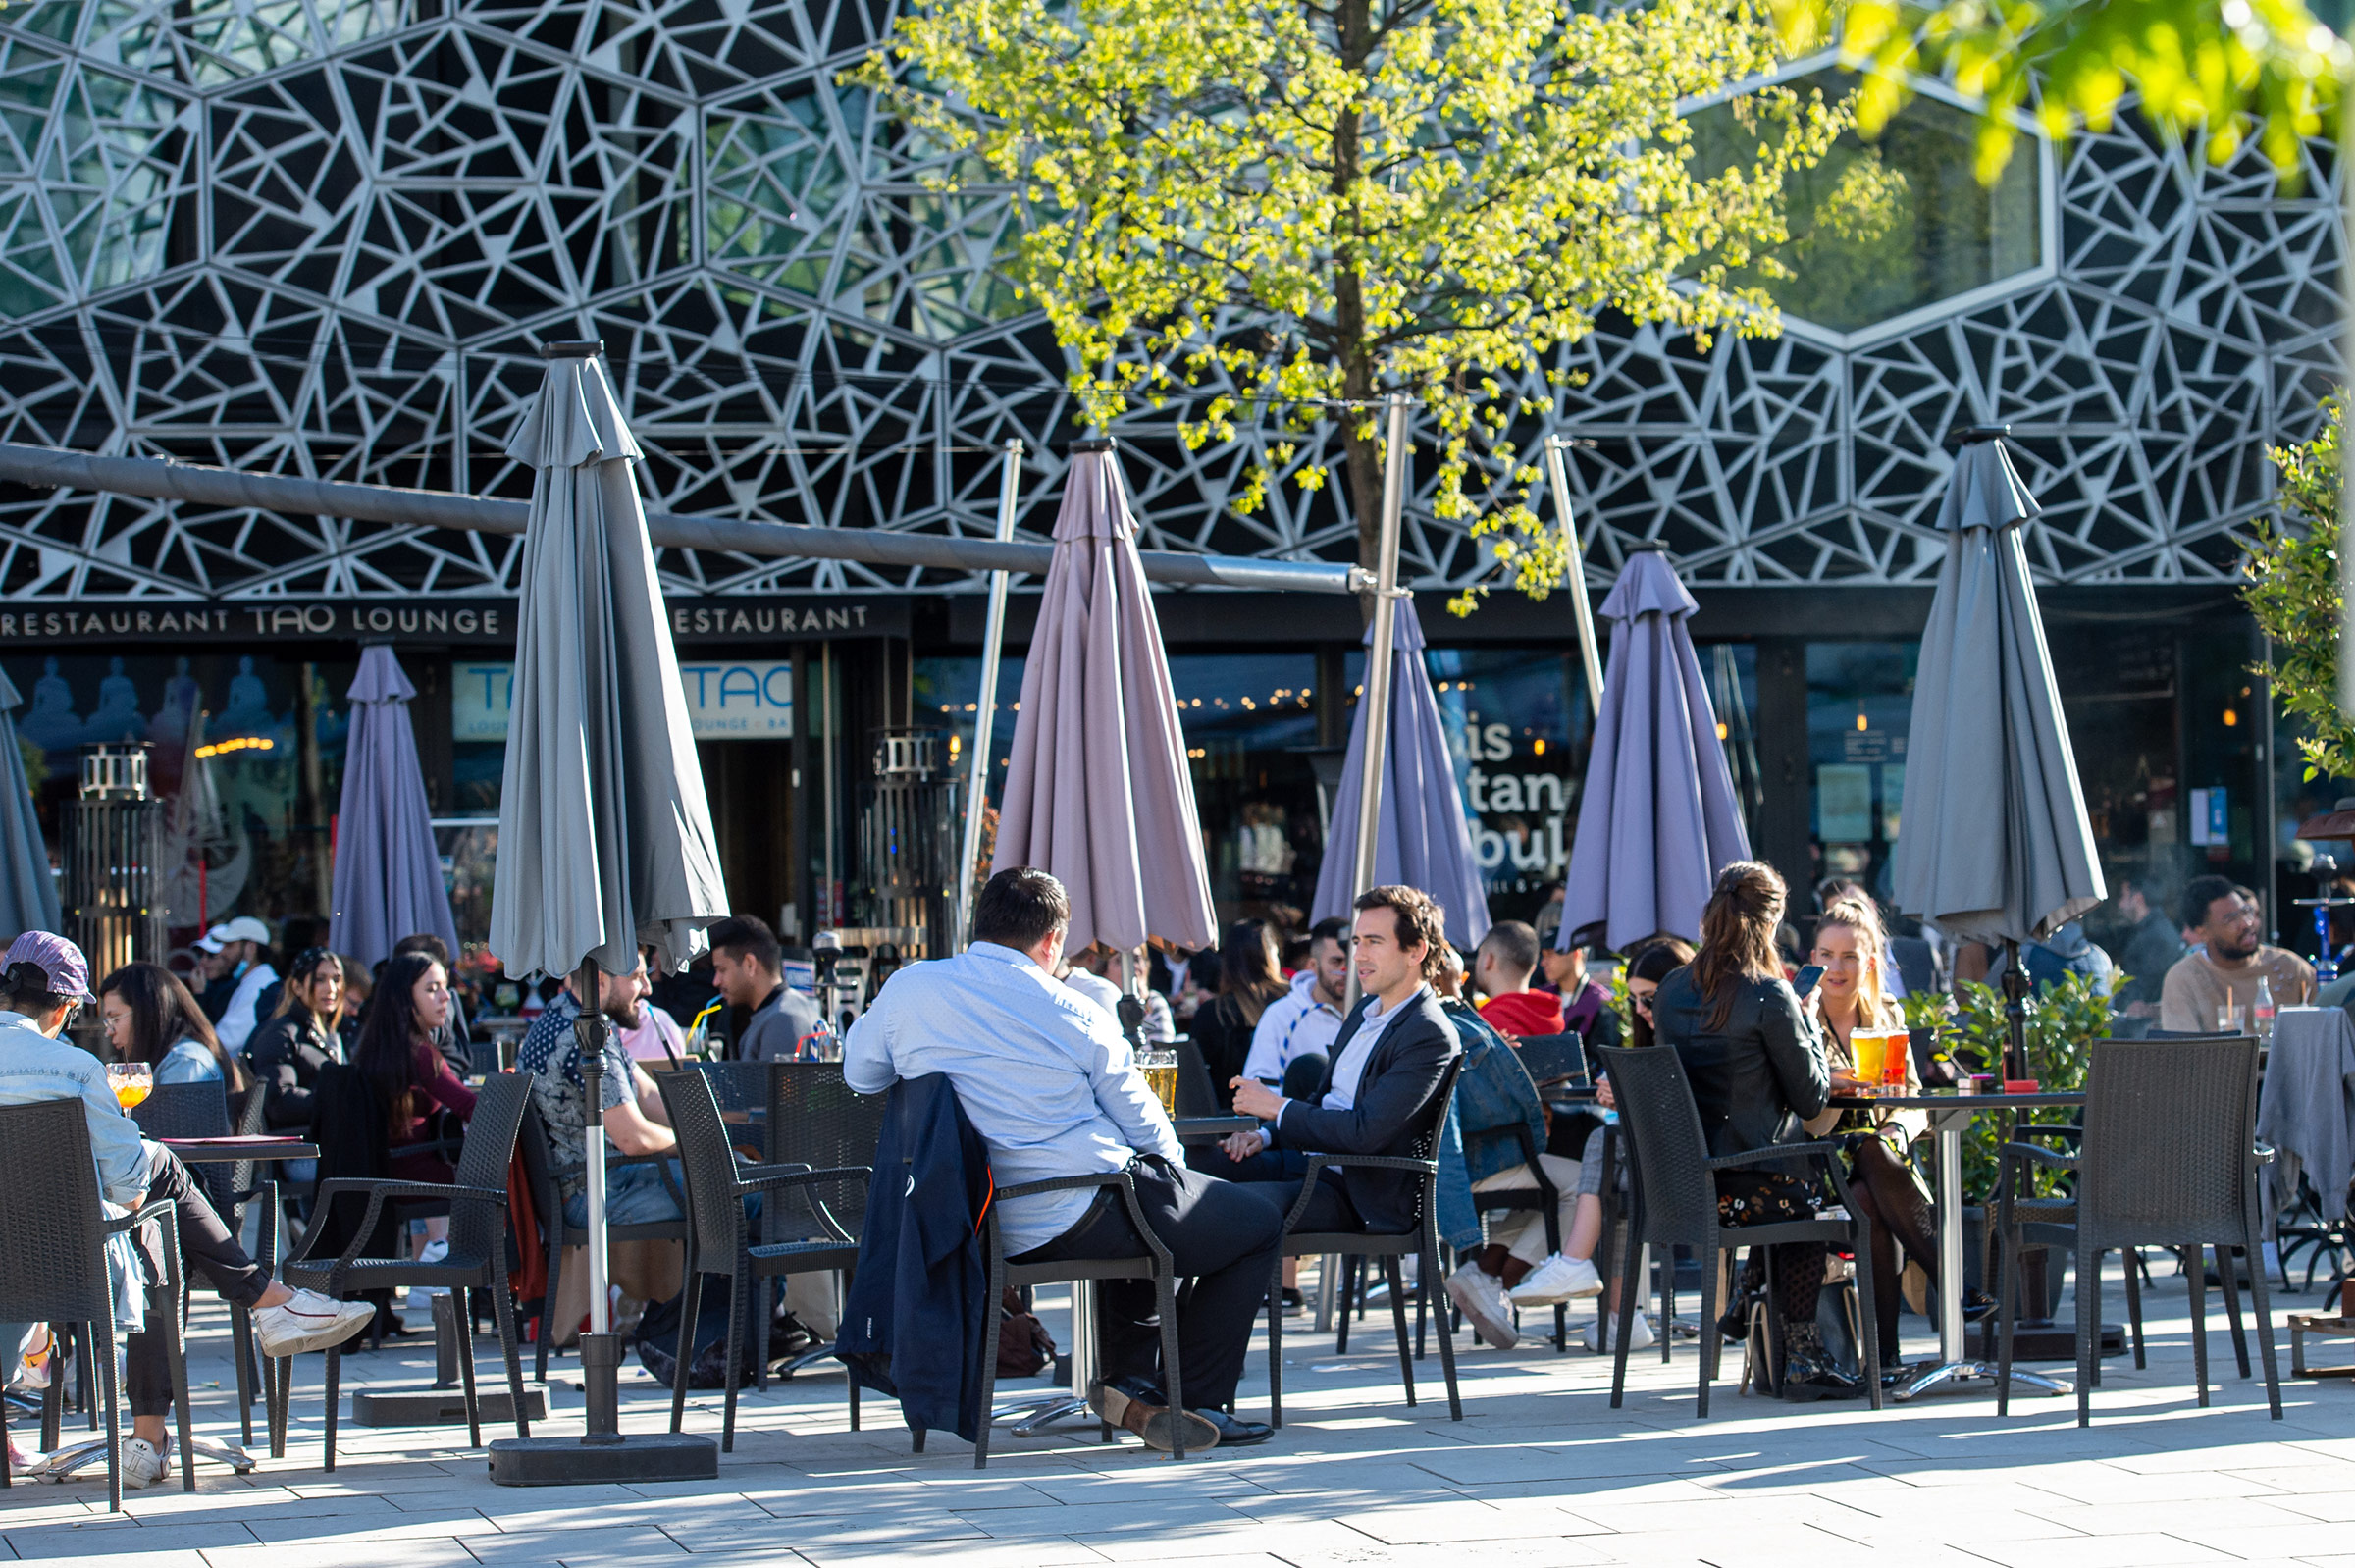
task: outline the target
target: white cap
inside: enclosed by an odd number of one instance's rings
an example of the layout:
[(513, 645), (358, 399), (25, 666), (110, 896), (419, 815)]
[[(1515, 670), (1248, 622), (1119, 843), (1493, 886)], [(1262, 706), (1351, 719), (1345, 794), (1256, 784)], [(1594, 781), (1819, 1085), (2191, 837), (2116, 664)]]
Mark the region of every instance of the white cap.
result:
[(254, 916), (239, 916), (211, 928), (192, 945), (207, 954), (219, 953), (229, 942), (249, 941), (267, 946), (271, 939), (267, 924)]

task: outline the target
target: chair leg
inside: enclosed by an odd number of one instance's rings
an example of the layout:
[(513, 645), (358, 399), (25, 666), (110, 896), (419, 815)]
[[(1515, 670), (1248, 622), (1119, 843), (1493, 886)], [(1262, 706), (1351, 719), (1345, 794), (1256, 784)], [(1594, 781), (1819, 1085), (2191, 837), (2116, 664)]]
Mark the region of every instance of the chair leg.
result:
[(2209, 1405), (2209, 1385), (2205, 1308), (2204, 1262), (2197, 1248), (2190, 1249), (2183, 1271), (2189, 1298), (2195, 1378), (2197, 1388), (2197, 1405), (2203, 1409)]
[(276, 1364), (268, 1376), (270, 1385), (265, 1393), (270, 1402), (268, 1416), (272, 1458), (285, 1458), (288, 1425), (293, 1362), (291, 1357), (268, 1358)]
[(674, 1346), (678, 1352), (674, 1359), (673, 1394), (670, 1431), (675, 1434), (681, 1433), (691, 1352), (693, 1327), (700, 1314), (702, 1279), (698, 1260), (691, 1247), (686, 1262), (681, 1302), (680, 1330)]
[[(2081, 1265), (2077, 1284), (2076, 1310), (2077, 1326), (2077, 1370), (2076, 1388), (2080, 1428), (2090, 1425), (2090, 1389), (2097, 1383), (2101, 1348), (2100, 1330), (2102, 1281), (2100, 1264), (2101, 1248), (2091, 1248), (2093, 1265), (2089, 1276)], [(2086, 1250), (2080, 1245), (2079, 1256), (2083, 1257)], [(2011, 1294), (2007, 1280), (2007, 1296)]]
[[(1163, 1386), (1173, 1417), (1171, 1428), (1173, 1462), (1181, 1462), (1185, 1456), (1186, 1422), (1183, 1413), (1190, 1408), (1184, 1400), (1178, 1327), (1178, 1319), (1177, 1277), (1165, 1271), (1154, 1280), (1161, 1327)], [(1401, 1351), (1405, 1350), (1402, 1312), (1398, 1316)], [(994, 1352), (989, 1357), (994, 1366)]]
[(453, 1329), (469, 1433), (469, 1448), (482, 1446), (480, 1409), (473, 1345), (471, 1288), (457, 1284), (453, 1289)]
[(1361, 1259), (1354, 1254), (1341, 1258), (1337, 1274), (1341, 1283), (1337, 1299), (1335, 1355), (1344, 1355), (1347, 1351), (1350, 1317), (1353, 1302), (1362, 1304), (1363, 1289), (1360, 1275)]
[[(38, 1447), (43, 1451), (53, 1450), (61, 1444), (62, 1414), (64, 1410), (67, 1358), (70, 1330), (53, 1322), (50, 1327), (51, 1342), (50, 1357), (51, 1382), (42, 1398)], [(77, 1353), (74, 1358), (77, 1376), (86, 1361), (86, 1353)]]
[(2245, 1382), (2251, 1377), (2251, 1370), (2245, 1330), (2242, 1319), (2237, 1279), (2236, 1248), (2219, 1243), (2215, 1248), (2222, 1290), (2234, 1349), (2238, 1377)]
[(339, 1398), (340, 1344), (328, 1347), (326, 1354), (324, 1381), (324, 1471), (331, 1474), (335, 1471)]
[[(993, 1428), (994, 1394), (996, 1379), (996, 1342), (994, 1334), (984, 1333), (980, 1346), (981, 1382), (978, 1422), (974, 1445), (974, 1468), (978, 1471), (986, 1468)], [(993, 1225), (983, 1239), (985, 1250), (989, 1253), (985, 1304), (991, 1308), (1003, 1301), (1005, 1269), (1002, 1248), (995, 1244), (996, 1229)], [(922, 1452), (925, 1434), (919, 1429), (914, 1434), (915, 1451)], [(1076, 1292), (1084, 1286), (1075, 1281), (1072, 1286), (1077, 1307)], [(1073, 1354), (1078, 1354), (1075, 1343)]]
[(244, 1307), (233, 1305), (231, 1311), (232, 1351), (235, 1367), (236, 1392), (240, 1430), (240, 1443), (249, 1448), (253, 1441), (251, 1405), (253, 1398), (252, 1337), (249, 1314)]
[(103, 1366), (95, 1370), (95, 1377), (101, 1387), (104, 1407), (104, 1437), (108, 1473), (108, 1494), (109, 1512), (119, 1514), (123, 1512), (122, 1491), (120, 1411), (120, 1385), (114, 1331), (111, 1322), (94, 1322), (87, 1326), (90, 1360), (96, 1361), (103, 1355)]
[(1387, 1255), (1383, 1260), (1384, 1274), (1389, 1289), (1397, 1348), (1406, 1402), (1411, 1409), (1416, 1403), (1412, 1365), (1406, 1330), (1402, 1272), (1396, 1255)]
[(1855, 1214), (1852, 1244), (1857, 1265), (1855, 1271), (1858, 1311), (1858, 1331), (1861, 1350), (1859, 1370), (1866, 1386), (1870, 1408), (1877, 1412), (1884, 1407), (1880, 1373), (1881, 1359), (1877, 1323), (1877, 1304), (1871, 1265), (1871, 1224), (1860, 1214)]
[[(1675, 1250), (1673, 1244), (1667, 1244), (1663, 1257), (1658, 1262), (1660, 1283), (1659, 1296), (1660, 1332), (1657, 1338), (1662, 1366), (1670, 1364), (1673, 1336), (1672, 1329), (1675, 1316)], [(1642, 1260), (1645, 1255), (1642, 1249), (1635, 1249), (1637, 1257)]]
[(754, 1331), (756, 1354), (756, 1388), (765, 1391), (767, 1384), (770, 1343), (770, 1329), (774, 1314), (772, 1283), (783, 1284), (776, 1277), (757, 1276), (753, 1283), (754, 1297)]
[(535, 1347), (534, 1381), (543, 1385), (547, 1382), (550, 1347), (556, 1331), (553, 1315), (560, 1281), (562, 1247), (562, 1227), (560, 1217), (549, 1231), (550, 1242), (546, 1264), (546, 1284)]
[[(739, 1256), (729, 1274), (729, 1314), (723, 1374), (723, 1432), (721, 1452), (731, 1453), (739, 1391), (739, 1366), (742, 1344), (743, 1316), (748, 1283), (743, 1272), (743, 1260)], [(683, 1329), (683, 1345), (692, 1343), (692, 1328)]]
[[(1717, 1374), (1719, 1350), (1723, 1337), (1715, 1326), (1717, 1311), (1716, 1292), (1718, 1281), (1717, 1249), (1713, 1246), (1706, 1251), (1701, 1285), (1701, 1334), (1697, 1357), (1699, 1363), (1697, 1407), (1705, 1415), (1708, 1392)], [(1660, 1337), (1665, 1341), (1673, 1338), (1672, 1320), (1662, 1322)]]
[[(1268, 1346), (1271, 1427), (1282, 1429), (1282, 1278), (1284, 1255), (1280, 1245), (1272, 1270), (1266, 1299), (1269, 1326)], [(1442, 1344), (1448, 1341), (1449, 1335), (1442, 1332)]]
[[(1636, 1306), (1636, 1286), (1623, 1276), (1620, 1297), (1617, 1331), (1613, 1347), (1614, 1361), (1610, 1408), (1617, 1409), (1622, 1407), (1629, 1342)], [(1707, 1390), (1705, 1385), (1701, 1391), (1700, 1415), (1706, 1416)], [(1632, 1257), (1641, 1250), (1632, 1241), (1626, 1252)]]
[(2147, 1369), (2146, 1349), (2141, 1299), (2141, 1287), (2148, 1271), (2137, 1246), (2120, 1249), (2125, 1265), (2124, 1271), (2126, 1297), (2134, 1366), (2138, 1371)]
[[(2015, 1334), (2016, 1301), (2011, 1282), (2016, 1272), (2018, 1247), (2015, 1237), (2007, 1228), (1997, 1240), (2003, 1268), (1999, 1282), (1997, 1383), (1997, 1411), (1999, 1418), (2008, 1416), (2011, 1377)], [(1960, 1282), (1941, 1280), (1941, 1289), (1959, 1289)], [(2081, 1279), (2079, 1288), (2085, 1287)]]
[(511, 1285), (505, 1273), (503, 1258), (495, 1247), (493, 1255), (492, 1290), (494, 1319), (500, 1340), (518, 1437), (527, 1439), (530, 1435)]
[[(196, 1490), (191, 1417), (181, 1317), (185, 1300), (184, 1281), (175, 1278), (172, 1281), (175, 1300), (170, 1311), (165, 1314), (166, 1352), (173, 1385), (177, 1429), (183, 1491), (192, 1492)], [(177, 1235), (173, 1240), (174, 1275), (178, 1275)]]
[(2276, 1347), (2270, 1314), (2269, 1287), (2262, 1265), (2262, 1253), (2256, 1245), (2256, 1232), (2252, 1228), (2249, 1251), (2252, 1261), (2251, 1298), (2258, 1338), (2259, 1353), (2264, 1364), (2270, 1419), (2282, 1420)]
[(1442, 1300), (1434, 1206), (1426, 1206), (1421, 1248), (1420, 1292), (1429, 1303), (1434, 1316), (1439, 1319), (1438, 1336), (1443, 1380), (1447, 1394), (1451, 1420), (1461, 1422), (1463, 1415), (1451, 1335), (1443, 1313), (1445, 1304)]

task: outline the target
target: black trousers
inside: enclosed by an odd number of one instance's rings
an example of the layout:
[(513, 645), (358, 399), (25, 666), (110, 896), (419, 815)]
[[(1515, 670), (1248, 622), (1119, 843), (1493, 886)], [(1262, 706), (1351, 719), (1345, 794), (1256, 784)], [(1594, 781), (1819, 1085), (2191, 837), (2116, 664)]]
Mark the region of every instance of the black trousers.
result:
[[(1192, 1408), (1224, 1408), (1232, 1404), (1253, 1327), (1270, 1279), (1282, 1228), (1282, 1215), (1248, 1188), (1156, 1159), (1139, 1159), (1130, 1168), (1140, 1204), (1155, 1234), (1171, 1252), (1177, 1276), (1193, 1281), (1179, 1297), (1178, 1330), (1183, 1399)], [(1151, 1281), (1103, 1281), (1098, 1286), (1099, 1354), (1105, 1379), (1127, 1376), (1160, 1385), (1160, 1324)], [(1063, 1235), (1009, 1260), (1021, 1263), (1136, 1257), (1150, 1253), (1120, 1195), (1109, 1190)]]
[[(270, 1273), (245, 1254), (209, 1201), (202, 1184), (171, 1150), (151, 1145), (149, 1201), (169, 1201), (175, 1209), (183, 1261), (191, 1282), (202, 1281), (232, 1303), (249, 1308), (269, 1289)], [(171, 1409), (172, 1385), (164, 1335), (153, 1331), (128, 1335), (125, 1349), (127, 1393), (133, 1416), (162, 1415)], [(161, 1235), (149, 1228), (135, 1232), (155, 1280), (167, 1278), (163, 1260), (156, 1253)], [(150, 1325), (175, 1309), (168, 1291), (159, 1285), (149, 1290), (147, 1309)]]

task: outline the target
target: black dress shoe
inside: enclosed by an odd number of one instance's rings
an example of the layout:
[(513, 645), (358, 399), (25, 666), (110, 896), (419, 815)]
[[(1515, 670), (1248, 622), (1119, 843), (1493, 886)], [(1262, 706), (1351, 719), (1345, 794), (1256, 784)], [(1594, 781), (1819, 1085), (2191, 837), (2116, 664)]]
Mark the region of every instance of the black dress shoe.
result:
[(1274, 1428), (1268, 1424), (1238, 1420), (1223, 1411), (1215, 1409), (1197, 1409), (1191, 1413), (1217, 1429), (1219, 1447), (1246, 1446), (1267, 1441), (1274, 1436)]
[(1792, 1349), (1786, 1357), (1781, 1397), (1789, 1402), (1808, 1402), (1828, 1398), (1841, 1399), (1858, 1397), (1862, 1391), (1861, 1385), (1818, 1350)]
[(1978, 1323), (1996, 1312), (2000, 1304), (1991, 1294), (1974, 1287), (1966, 1287), (1962, 1304), (1963, 1320), (1967, 1323)]
[(1306, 1307), (1305, 1299), (1298, 1287), (1286, 1286), (1282, 1288), (1282, 1303), (1283, 1311), (1288, 1315), (1305, 1311)]

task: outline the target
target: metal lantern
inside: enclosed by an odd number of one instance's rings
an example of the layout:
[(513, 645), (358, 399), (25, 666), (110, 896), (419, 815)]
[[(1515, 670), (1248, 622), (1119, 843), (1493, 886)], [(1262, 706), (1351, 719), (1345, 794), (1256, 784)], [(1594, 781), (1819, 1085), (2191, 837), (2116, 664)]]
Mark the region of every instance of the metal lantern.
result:
[(889, 728), (875, 732), (873, 781), (863, 788), (857, 868), (869, 927), (917, 928), (923, 936), (901, 956), (910, 959), (951, 951), (951, 923), (955, 913), (962, 787), (950, 758), (946, 731), (917, 728)]
[(94, 979), (133, 961), (161, 962), (165, 954), (163, 848), (164, 806), (149, 794), (147, 746), (106, 743), (81, 748), (79, 795), (67, 809), (65, 828), (65, 910), (69, 934), (86, 954)]

